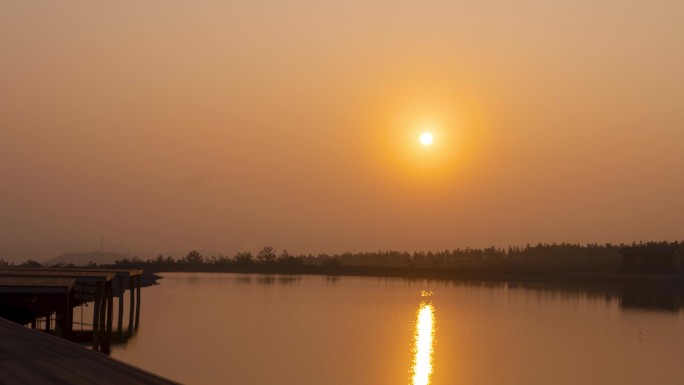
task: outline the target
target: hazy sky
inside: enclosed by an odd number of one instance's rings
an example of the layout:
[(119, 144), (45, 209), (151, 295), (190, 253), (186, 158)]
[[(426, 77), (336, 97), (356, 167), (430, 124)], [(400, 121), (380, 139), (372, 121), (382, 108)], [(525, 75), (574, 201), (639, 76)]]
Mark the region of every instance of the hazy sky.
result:
[[(41, 242), (99, 242), (100, 237), (134, 251), (205, 249), (229, 254), (270, 245), (296, 253), (378, 250), (428, 250), (550, 242), (622, 242), (684, 239), (684, 1), (660, 1), (354, 1), (14, 1), (0, 0), (0, 244)], [(428, 126), (436, 139), (431, 147), (421, 147), (417, 137)]]

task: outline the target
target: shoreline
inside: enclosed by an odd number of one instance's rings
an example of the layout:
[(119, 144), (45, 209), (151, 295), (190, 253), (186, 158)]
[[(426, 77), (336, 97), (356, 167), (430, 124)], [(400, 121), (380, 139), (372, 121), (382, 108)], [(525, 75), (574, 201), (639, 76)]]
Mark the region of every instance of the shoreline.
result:
[(194, 272), (281, 275), (316, 275), (332, 277), (354, 276), (363, 277), (421, 279), (466, 282), (484, 282), (518, 284), (526, 284), (584, 289), (628, 289), (661, 290), (684, 294), (684, 271), (666, 272), (661, 273), (651, 272), (616, 271), (513, 271), (424, 268), (373, 267), (367, 266), (297, 266), (263, 265), (187, 266), (170, 266), (143, 267), (146, 273), (154, 275), (165, 272)]

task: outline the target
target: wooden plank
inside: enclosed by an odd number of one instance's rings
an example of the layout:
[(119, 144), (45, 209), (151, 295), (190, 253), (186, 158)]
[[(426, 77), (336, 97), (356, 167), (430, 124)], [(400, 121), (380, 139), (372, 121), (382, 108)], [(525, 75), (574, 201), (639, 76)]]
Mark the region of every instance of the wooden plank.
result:
[(114, 273), (118, 275), (135, 276), (142, 275), (143, 271), (142, 269), (116, 269), (94, 268), (37, 268), (15, 267), (10, 268), (4, 268), (0, 270), (10, 270), (33, 271), (53, 271), (76, 272), (85, 272)]
[(0, 382), (9, 385), (26, 385), (30, 384), (41, 385), (54, 384), (77, 385), (83, 384), (102, 385), (107, 384), (156, 385), (177, 384), (177, 383), (111, 358), (100, 353), (89, 350), (66, 340), (41, 332), (20, 326), (4, 319), (0, 319)]
[(4, 276), (0, 275), (0, 293), (19, 293), (52, 294), (66, 294), (73, 288), (75, 279), (66, 277), (44, 277)]
[(47, 270), (49, 269), (41, 270), (18, 269), (12, 268), (4, 268), (0, 270), (0, 276), (14, 276), (37, 277), (68, 277), (75, 278), (78, 280), (85, 280), (108, 281), (112, 280), (115, 274), (112, 272), (77, 272), (67, 271)]
[(86, 268), (82, 269), (76, 268), (55, 268), (52, 270), (69, 271), (75, 271), (98, 272), (113, 272), (118, 275), (137, 276), (143, 274), (143, 269), (98, 269)]

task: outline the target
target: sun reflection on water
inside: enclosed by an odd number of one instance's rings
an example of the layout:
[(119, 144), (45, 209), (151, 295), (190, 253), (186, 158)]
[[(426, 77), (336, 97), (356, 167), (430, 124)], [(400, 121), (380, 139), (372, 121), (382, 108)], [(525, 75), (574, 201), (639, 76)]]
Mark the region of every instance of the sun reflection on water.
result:
[[(433, 371), (434, 336), (435, 332), (434, 326), (435, 322), (434, 307), (431, 301), (425, 300), (421, 302), (417, 314), (414, 341), (414, 355), (412, 385), (430, 385), (430, 377)], [(422, 296), (429, 297), (433, 293), (423, 291)]]

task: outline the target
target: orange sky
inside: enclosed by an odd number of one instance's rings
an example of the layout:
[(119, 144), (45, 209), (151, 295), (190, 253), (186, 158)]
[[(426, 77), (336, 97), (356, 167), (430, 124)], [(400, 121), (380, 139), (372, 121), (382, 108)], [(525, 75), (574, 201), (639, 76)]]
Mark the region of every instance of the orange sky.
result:
[[(448, 1), (307, 1), (202, 1), (190, 2), (1, 2), (0, 12), (0, 245), (40, 242), (91, 242), (97, 246), (101, 237), (132, 252), (199, 249), (232, 253), (270, 245), (296, 253), (377, 250), (431, 250), (461, 247), (503, 246), (542, 242), (622, 242), (683, 239), (684, 169), (684, 2), (678, 1), (523, 1), (460, 2)], [(436, 140), (430, 148), (421, 147), (417, 139), (423, 126), (431, 126)]]

